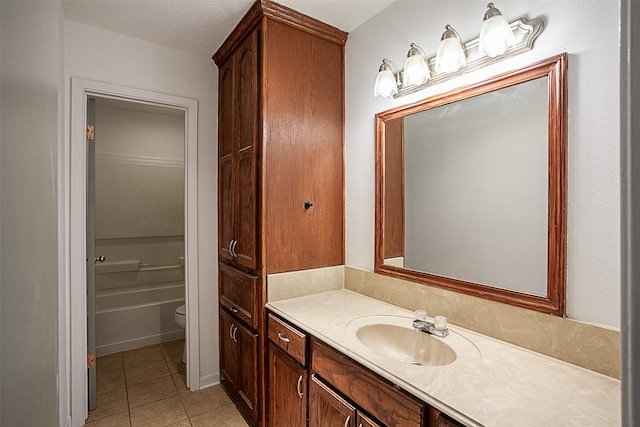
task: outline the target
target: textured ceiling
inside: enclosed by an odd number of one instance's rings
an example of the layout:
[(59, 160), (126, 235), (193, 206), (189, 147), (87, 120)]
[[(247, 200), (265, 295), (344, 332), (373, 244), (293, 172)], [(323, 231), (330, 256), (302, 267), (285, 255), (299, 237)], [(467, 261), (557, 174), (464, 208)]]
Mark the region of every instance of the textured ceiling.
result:
[[(210, 56), (215, 52), (252, 4), (254, 0), (62, 0), (64, 12), (67, 19), (154, 42), (163, 45)], [(277, 2), (348, 32), (354, 29), (394, 1), (395, 0), (282, 0)]]

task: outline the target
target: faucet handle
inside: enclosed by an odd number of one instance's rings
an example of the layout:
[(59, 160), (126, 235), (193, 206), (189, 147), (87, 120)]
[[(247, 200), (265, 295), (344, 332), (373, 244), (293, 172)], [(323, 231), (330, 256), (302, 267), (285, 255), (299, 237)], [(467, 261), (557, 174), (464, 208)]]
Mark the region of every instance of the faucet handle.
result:
[(444, 316), (435, 316), (434, 319), (434, 325), (436, 329), (442, 331), (447, 329), (447, 318)]
[(422, 322), (426, 321), (427, 316), (427, 312), (424, 310), (416, 310), (415, 312), (415, 316), (417, 320), (424, 321)]

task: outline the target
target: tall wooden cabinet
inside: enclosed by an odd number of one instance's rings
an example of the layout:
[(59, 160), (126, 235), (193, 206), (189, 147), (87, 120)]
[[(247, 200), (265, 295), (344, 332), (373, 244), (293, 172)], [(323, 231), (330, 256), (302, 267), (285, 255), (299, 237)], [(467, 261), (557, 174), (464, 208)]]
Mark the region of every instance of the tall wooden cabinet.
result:
[[(223, 382), (246, 417), (257, 425), (266, 425), (266, 319), (265, 309), (268, 274), (339, 265), (344, 264), (344, 48), (347, 33), (268, 0), (257, 0), (212, 58), (219, 68), (218, 167), (219, 197), (219, 278), (221, 369)], [(236, 326), (244, 338), (256, 337), (256, 353), (241, 350), (234, 332)], [(240, 378), (247, 384), (256, 384), (255, 408), (248, 397), (253, 391), (241, 390), (237, 384)]]

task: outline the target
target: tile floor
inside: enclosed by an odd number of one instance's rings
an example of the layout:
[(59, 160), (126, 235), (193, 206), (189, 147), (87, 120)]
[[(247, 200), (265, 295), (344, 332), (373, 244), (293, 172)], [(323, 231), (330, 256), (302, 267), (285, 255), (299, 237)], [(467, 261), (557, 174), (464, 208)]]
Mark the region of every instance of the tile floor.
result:
[(178, 340), (97, 358), (97, 408), (89, 413), (86, 425), (93, 427), (162, 427), (166, 426), (179, 427), (244, 427), (248, 426), (220, 385), (192, 392), (185, 386), (186, 368), (181, 361), (184, 340)]

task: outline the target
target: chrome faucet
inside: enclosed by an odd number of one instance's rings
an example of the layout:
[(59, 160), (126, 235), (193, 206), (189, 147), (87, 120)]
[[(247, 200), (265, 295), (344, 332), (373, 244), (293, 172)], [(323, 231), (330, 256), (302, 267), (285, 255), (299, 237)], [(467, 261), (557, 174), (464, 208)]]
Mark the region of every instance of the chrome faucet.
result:
[(446, 320), (443, 316), (436, 316), (433, 322), (428, 320), (426, 311), (422, 310), (416, 310), (415, 314), (416, 318), (413, 322), (413, 327), (416, 331), (420, 331), (434, 335), (438, 337), (442, 338), (446, 337), (449, 333)]

